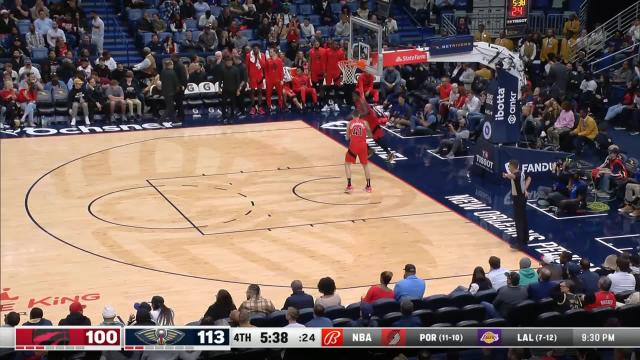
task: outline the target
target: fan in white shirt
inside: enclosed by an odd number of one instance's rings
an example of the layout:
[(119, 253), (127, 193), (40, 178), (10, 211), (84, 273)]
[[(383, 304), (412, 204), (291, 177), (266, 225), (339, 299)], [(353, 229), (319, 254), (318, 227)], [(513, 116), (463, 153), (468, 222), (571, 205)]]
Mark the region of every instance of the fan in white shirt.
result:
[(288, 324), (284, 327), (295, 328), (300, 328), (305, 327), (304, 325), (297, 322), (297, 321), (299, 317), (299, 310), (293, 307), (288, 307), (286, 317), (287, 322), (288, 320)]
[(300, 26), (301, 32), (304, 38), (308, 38), (313, 36), (315, 34), (315, 30), (314, 25), (310, 23), (310, 19), (307, 17)]
[(611, 286), (610, 291), (616, 294), (623, 292), (635, 290), (636, 283), (636, 279), (631, 273), (630, 264), (630, 260), (628, 254), (627, 256), (623, 255), (617, 257), (616, 263), (618, 270), (612, 274), (609, 274), (608, 277), (611, 281)]
[(501, 259), (495, 256), (491, 256), (489, 259), (489, 264), (491, 269), (487, 274), (486, 272), (486, 276), (491, 282), (493, 288), (497, 290), (502, 287), (507, 285), (507, 278), (505, 274), (510, 271), (501, 267)]
[(58, 27), (57, 23), (53, 22), (52, 24), (52, 28), (47, 32), (46, 36), (47, 42), (51, 48), (55, 48), (57, 40), (59, 38), (63, 40), (63, 42), (66, 42), (66, 37), (64, 31), (58, 28)]

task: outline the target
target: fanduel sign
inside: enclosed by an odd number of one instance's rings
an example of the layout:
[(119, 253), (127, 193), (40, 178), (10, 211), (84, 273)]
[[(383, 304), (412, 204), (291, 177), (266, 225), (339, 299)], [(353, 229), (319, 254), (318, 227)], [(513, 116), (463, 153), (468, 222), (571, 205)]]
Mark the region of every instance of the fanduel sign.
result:
[(180, 125), (179, 123), (167, 122), (161, 123), (127, 124), (116, 125), (94, 126), (81, 126), (66, 128), (62, 128), (58, 129), (54, 128), (35, 128), (31, 127), (15, 130), (4, 130), (0, 131), (3, 137), (41, 136), (64, 135), (82, 134), (110, 132), (122, 132), (148, 130), (173, 128)]
[(497, 69), (496, 74), (496, 79), (491, 82), (488, 88), (485, 112), (485, 123), (483, 127), (483, 137), (491, 143), (510, 144), (518, 142), (520, 134), (520, 115), (521, 111), (518, 99), (518, 79), (503, 69)]

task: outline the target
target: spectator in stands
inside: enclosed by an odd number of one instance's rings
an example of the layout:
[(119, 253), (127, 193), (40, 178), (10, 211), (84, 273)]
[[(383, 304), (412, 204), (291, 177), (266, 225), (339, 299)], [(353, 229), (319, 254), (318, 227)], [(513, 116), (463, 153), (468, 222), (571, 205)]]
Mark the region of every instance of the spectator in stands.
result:
[(253, 314), (260, 313), (267, 315), (275, 311), (275, 308), (270, 300), (263, 298), (260, 294), (260, 287), (256, 284), (252, 284), (248, 286), (246, 293), (247, 300), (242, 303), (239, 308), (240, 311), (244, 310), (248, 311)]
[(480, 42), (492, 43), (492, 39), (490, 33), (485, 30), (485, 25), (481, 23), (479, 24), (478, 25), (478, 30), (474, 32), (474, 40)]
[(314, 1), (314, 12), (318, 15), (320, 15), (320, 21), (321, 25), (326, 26), (334, 24), (334, 19), (333, 12), (331, 8), (331, 3), (327, 0), (323, 0), (319, 1)]
[(316, 303), (314, 306), (314, 316), (312, 320), (308, 321), (305, 325), (305, 327), (321, 327), (319, 328), (333, 327), (332, 321), (328, 318), (324, 316), (325, 312), (325, 308), (322, 304)]
[(592, 170), (592, 177), (596, 183), (600, 191), (598, 195), (604, 197), (608, 194), (614, 193), (617, 186), (625, 180), (628, 176), (628, 172), (625, 165), (618, 146), (616, 145), (611, 145), (608, 149), (608, 154), (604, 163), (597, 168)]
[(457, 21), (456, 28), (456, 34), (459, 35), (468, 35), (470, 34), (470, 30), (467, 21), (468, 20), (464, 17), (459, 17)]
[[(115, 62), (111, 57), (110, 60), (111, 62), (112, 60), (115, 65), (115, 68), (111, 71), (111, 79), (114, 79), (118, 81), (118, 82), (122, 82), (126, 76), (126, 74), (129, 70), (124, 69), (124, 64), (119, 63), (115, 64)], [(110, 69), (109, 61), (104, 62), (106, 63), (109, 69)]]
[(401, 302), (400, 306), (400, 310), (402, 317), (393, 323), (391, 327), (400, 327), (404, 328), (409, 327), (421, 327), (422, 323), (419, 317), (412, 315), (414, 308), (412, 301), (406, 299)]
[(410, 127), (411, 123), (410, 120), (412, 116), (412, 110), (411, 106), (407, 103), (404, 94), (400, 93), (397, 98), (391, 106), (389, 113), (389, 125), (402, 129), (406, 127)]
[(563, 30), (563, 35), (567, 38), (571, 38), (575, 34), (579, 34), (581, 29), (581, 26), (580, 21), (575, 13), (571, 15), (571, 17), (564, 23)]
[(181, 2), (181, 3), (179, 12), (181, 17), (186, 20), (187, 19), (198, 19), (198, 17), (196, 17), (196, 10), (192, 1), (193, 0), (185, 0)]
[(69, 92), (68, 97), (68, 111), (71, 116), (71, 120), (70, 125), (75, 126), (78, 113), (78, 108), (81, 107), (84, 117), (86, 126), (90, 124), (89, 116), (88, 101), (87, 102), (88, 96), (83, 81), (79, 79), (74, 80), (74, 85)]
[(176, 54), (179, 52), (179, 48), (178, 44), (175, 43), (172, 36), (166, 36), (163, 42), (163, 53), (168, 54)]
[(221, 289), (217, 292), (215, 302), (211, 305), (210, 305), (203, 316), (203, 317), (210, 317), (214, 322), (223, 319), (228, 318), (233, 310), (237, 310), (236, 306), (229, 292), (225, 289)]
[(609, 274), (608, 277), (611, 281), (610, 291), (616, 294), (628, 291), (633, 291), (636, 287), (636, 278), (631, 274), (629, 254), (627, 253), (623, 253), (618, 256), (616, 260), (617, 270), (613, 274)]
[(23, 324), (21, 325), (24, 326), (51, 326), (53, 325), (51, 321), (45, 318), (44, 319), (43, 311), (41, 308), (37, 307), (33, 307), (30, 311), (29, 316), (29, 320)]
[(44, 37), (45, 37), (51, 28), (52, 28), (53, 22), (42, 9), (38, 14), (38, 18), (34, 21), (34, 26), (36, 30), (37, 33)]
[(577, 154), (581, 154), (586, 143), (593, 143), (598, 133), (598, 128), (596, 123), (590, 113), (588, 108), (582, 107), (579, 111), (579, 118), (577, 127), (570, 131), (570, 140), (573, 144), (574, 149), (576, 150)]
[(433, 108), (433, 105), (430, 103), (426, 103), (423, 112), (419, 112), (414, 116), (411, 117), (411, 134), (417, 135), (418, 134), (425, 134), (429, 135), (436, 132), (437, 126), (437, 114)]
[(22, 1), (23, 0), (15, 0), (14, 4), (15, 4), (14, 8), (11, 12), (11, 14), (15, 20), (31, 20), (30, 16), (29, 9)]
[(69, 50), (68, 42), (67, 44), (63, 39), (58, 38), (56, 41), (56, 45), (53, 51), (54, 55), (54, 59), (56, 57), (63, 57)]
[(212, 28), (216, 28), (218, 24), (216, 18), (212, 15), (210, 10), (207, 10), (203, 15), (199, 17), (198, 22), (198, 28), (202, 29), (204, 30), (208, 25)]
[(497, 290), (501, 288), (507, 284), (507, 280), (506, 273), (509, 271), (506, 269), (501, 267), (501, 259), (495, 256), (491, 256), (488, 261), (490, 267), (490, 271), (486, 274), (487, 278), (491, 281), (493, 288)]
[(153, 33), (151, 37), (150, 42), (145, 45), (154, 53), (158, 54), (162, 54), (164, 50), (163, 45), (160, 40), (158, 34)]
[(424, 280), (416, 276), (416, 269), (415, 265), (411, 264), (406, 264), (404, 268), (404, 279), (400, 281), (395, 285), (394, 290), (394, 296), (396, 301), (400, 301), (404, 299), (422, 299), (424, 295), (426, 287)]
[(559, 54), (561, 58), (565, 63), (569, 63), (572, 61), (575, 54), (575, 48), (577, 41), (577, 34), (573, 33), (569, 31), (566, 36), (562, 40), (560, 44), (560, 50)]
[(30, 74), (34, 74), (36, 78), (36, 79), (40, 80), (42, 78), (40, 72), (37, 68), (32, 65), (32, 62), (30, 58), (28, 58), (24, 60), (24, 66), (20, 67), (18, 73), (18, 75), (21, 79), (23, 76), (27, 76)]
[(151, 306), (152, 308), (151, 313), (151, 317), (154, 322), (158, 325), (163, 326), (174, 326), (174, 311), (170, 308), (165, 305), (164, 298), (160, 296), (153, 296), (151, 300)]
[(303, 290), (303, 286), (301, 280), (294, 280), (291, 284), (292, 294), (285, 300), (284, 305), (282, 309), (284, 310), (292, 307), (297, 309), (312, 308), (314, 304), (313, 296), (306, 294)]
[(102, 326), (124, 326), (124, 324), (119, 321), (116, 320), (117, 314), (114, 308), (110, 305), (105, 305), (102, 312), (103, 320), (99, 325)]
[(238, 327), (244, 328), (248, 328), (255, 327), (250, 321), (252, 315), (250, 311), (244, 310), (241, 310), (237, 311), (232, 311), (230, 318), (232, 322), (236, 322), (238, 325)]
[(536, 44), (533, 40), (533, 35), (529, 34), (523, 44), (520, 48), (520, 56), (527, 67), (536, 59), (537, 53), (537, 48)]
[(94, 44), (92, 44), (89, 37), (85, 35), (83, 36), (82, 36), (80, 44), (78, 45), (77, 52), (78, 54), (82, 54), (86, 49), (88, 51), (90, 56), (92, 56), (97, 53), (97, 50)]
[(499, 37), (495, 40), (495, 44), (498, 45), (502, 46), (506, 48), (511, 51), (515, 50), (514, 49), (514, 46), (513, 41), (509, 39), (506, 36), (506, 32), (502, 30), (499, 34)]
[(134, 317), (134, 321), (131, 321), (131, 316), (129, 323), (126, 325), (141, 326), (154, 326), (158, 325), (152, 320), (150, 310), (147, 308), (140, 307), (137, 311), (135, 316)]
[(475, 71), (475, 76), (485, 80), (491, 80), (493, 77), (492, 71), (486, 66), (482, 64), (480, 64), (479, 69)]
[(197, 42), (193, 40), (193, 34), (190, 30), (185, 33), (184, 39), (180, 42), (180, 47), (184, 53), (185, 52), (200, 51), (201, 49)]
[(350, 32), (349, 18), (345, 15), (341, 15), (341, 19), (340, 20), (335, 26), (335, 36), (341, 37), (345, 37), (349, 36)]
[(394, 16), (390, 14), (384, 21), (383, 28), (386, 34), (392, 34), (398, 32), (398, 28), (397, 21), (392, 17)]
[(119, 84), (117, 80), (111, 80), (110, 84), (105, 91), (105, 95), (108, 101), (109, 105), (109, 121), (113, 123), (118, 120), (116, 113), (117, 110), (121, 114), (119, 115), (120, 119), (125, 120), (126, 108), (126, 104), (122, 87)]
[(382, 102), (389, 100), (387, 98), (393, 94), (399, 94), (401, 91), (402, 78), (400, 73), (397, 68), (393, 66), (389, 66), (384, 69), (381, 80), (380, 89), (379, 89)]
[(617, 255), (613, 254), (609, 254), (605, 259), (603, 263), (599, 269), (595, 270), (596, 273), (600, 276), (609, 276), (607, 275), (612, 274), (616, 271), (617, 267)]
[(320, 304), (327, 308), (333, 306), (341, 306), (341, 300), (340, 296), (335, 292), (336, 288), (335, 281), (329, 277), (325, 277), (320, 279), (317, 286), (318, 290), (322, 295), (316, 299), (316, 304)]
[(154, 13), (151, 15), (151, 19), (152, 31), (156, 32), (162, 32), (166, 31), (167, 27), (167, 25), (165, 21), (160, 18), (158, 13)]
[(371, 304), (380, 299), (384, 299), (386, 298), (390, 299), (394, 299), (394, 291), (390, 288), (388, 286), (394, 274), (390, 271), (383, 271), (380, 275), (380, 284), (371, 286), (362, 300), (364, 302), (371, 303)]
[(472, 274), (472, 279), (467, 291), (471, 292), (472, 288), (474, 288), (475, 283), (477, 287), (476, 293), (478, 291), (488, 290), (493, 288), (491, 281), (487, 278), (484, 269), (480, 266), (476, 266)]
[(102, 58), (98, 58), (98, 61), (95, 67), (93, 67), (92, 72), (92, 76), (96, 76), (100, 79), (100, 83), (106, 84), (110, 83), (111, 73)]
[(32, 74), (27, 78), (25, 86), (20, 89), (18, 93), (17, 99), (17, 103), (19, 103), (22, 110), (23, 114), (20, 120), (20, 124), (24, 124), (26, 119), (28, 119), (27, 125), (30, 127), (35, 127), (34, 119), (36, 107), (37, 93), (42, 87), (39, 84), (34, 74)]
[(91, 76), (93, 69), (90, 63), (88, 58), (85, 57), (80, 60), (80, 64), (76, 70), (81, 71), (85, 74), (85, 78), (89, 78)]
[(499, 317), (506, 318), (510, 311), (518, 304), (527, 299), (527, 289), (519, 286), (520, 277), (517, 272), (509, 272), (506, 276), (506, 286), (502, 286), (498, 291), (497, 295), (492, 304), (492, 308), (489, 303), (483, 302), (484, 305), (490, 318), (495, 317)]
[[(632, 70), (631, 65), (629, 61), (624, 61), (621, 67), (615, 70), (612, 77), (612, 82), (620, 82), (626, 84), (632, 81), (636, 76)], [(594, 91), (595, 93), (595, 88)]]
[(156, 64), (154, 56), (153, 56), (150, 48), (146, 47), (143, 50), (144, 60), (138, 64), (134, 65), (133, 70), (135, 71), (139, 71), (140, 77), (145, 78), (152, 77), (157, 74)]
[(296, 307), (290, 306), (291, 307), (287, 307), (287, 312), (285, 316), (288, 323), (285, 327), (288, 328), (303, 328), (306, 326), (297, 322), (299, 317), (299, 311)]
[(202, 0), (197, 0), (195, 4), (193, 4), (193, 8), (195, 9), (195, 17), (199, 19), (204, 14), (208, 11), (210, 12), (211, 9), (208, 3)]
[(27, 49), (32, 53), (33, 48), (41, 48), (46, 47), (45, 39), (41, 33), (36, 32), (35, 26), (31, 23), (29, 32), (25, 33), (26, 45)]
[(46, 35), (47, 41), (49, 48), (55, 48), (57, 40), (60, 39), (64, 42), (68, 41), (67, 40), (65, 34), (62, 30), (58, 28), (58, 24), (55, 22), (53, 22), (51, 27), (48, 31)]
[(564, 101), (562, 104), (562, 110), (559, 116), (555, 121), (552, 127), (550, 127), (547, 131), (548, 138), (550, 143), (558, 147), (560, 146), (560, 142), (562, 134), (567, 134), (573, 129), (575, 122), (575, 116), (572, 110), (572, 106), (570, 102)]
[(315, 32), (315, 28), (313, 24), (310, 22), (310, 18), (309, 17), (305, 17), (302, 24), (300, 25), (301, 35), (303, 38), (308, 39), (314, 36)]
[(591, 265), (589, 259), (585, 258), (581, 258), (580, 263), (581, 273), (577, 277), (580, 283), (585, 294), (592, 294), (598, 291), (598, 281), (600, 277), (597, 273), (590, 271), (590, 267)]
[[(129, 109), (129, 121), (140, 121), (142, 118), (142, 114), (143, 108), (142, 103), (139, 97), (141, 90), (139, 85), (137, 81), (134, 77), (132, 71), (127, 71), (125, 78), (120, 84), (124, 92), (124, 96), (126, 104)], [(136, 115), (134, 115), (134, 108), (137, 109)]]
[(95, 11), (90, 13), (92, 18), (91, 23), (91, 43), (95, 45), (98, 53), (103, 53), (104, 33), (104, 23)]
[(373, 312), (373, 305), (364, 301), (360, 303), (360, 317), (352, 322), (352, 327), (378, 327), (378, 323), (376, 318), (372, 318)]
[(531, 267), (531, 261), (529, 257), (522, 257), (519, 262), (519, 269), (518, 273), (520, 277), (519, 285), (526, 288), (530, 284), (538, 282), (538, 275), (536, 271)]
[(557, 54), (559, 49), (558, 46), (558, 41), (555, 36), (553, 29), (548, 29), (545, 37), (542, 41), (542, 46), (540, 52), (540, 59), (543, 63), (548, 61), (548, 54)]
[(20, 314), (14, 311), (11, 311), (4, 316), (4, 326), (9, 327), (15, 327), (19, 325), (20, 321)]
[(8, 124), (6, 125), (16, 129), (20, 127), (20, 122), (16, 119), (18, 112), (18, 106), (16, 102), (17, 96), (18, 95), (11, 80), (5, 80), (3, 88), (0, 92), (0, 115), (3, 115), (4, 122), (0, 123), (0, 127), (4, 128), (4, 123)]
[(87, 317), (83, 315), (83, 310), (85, 306), (78, 302), (74, 302), (69, 305), (69, 313), (66, 318), (60, 320), (58, 324), (60, 326), (91, 326), (91, 320)]
[(103, 112), (106, 102), (106, 98), (103, 91), (102, 87), (98, 84), (96, 79), (92, 77), (88, 81), (86, 86), (90, 116), (91, 119), (97, 113)]
[(562, 280), (559, 285), (559, 289), (560, 291), (556, 298), (556, 306), (558, 311), (562, 313), (568, 310), (577, 309), (581, 309), (583, 306), (581, 297), (575, 294), (575, 283), (570, 280)]
[[(165, 111), (163, 117), (166, 121), (172, 122), (176, 119), (175, 114), (175, 99), (177, 92), (184, 91), (175, 71), (173, 63), (170, 59), (165, 59), (163, 62), (163, 68), (160, 75), (161, 89), (165, 104)], [(200, 64), (200, 70), (203, 74), (202, 68)]]
[(527, 289), (528, 293), (528, 298), (535, 301), (538, 301), (544, 298), (551, 297), (552, 293), (557, 288), (557, 284), (551, 281), (551, 271), (546, 268), (542, 268), (539, 273), (539, 282), (535, 283), (529, 285)]
[(109, 51), (106, 50), (102, 52), (102, 56), (100, 58), (96, 59), (96, 64), (102, 59), (109, 70), (109, 71), (113, 72), (117, 68), (117, 64), (115, 60), (111, 55)]
[(59, 79), (59, 75), (57, 73), (53, 73), (49, 82), (47, 82), (44, 86), (44, 90), (51, 92), (56, 91), (60, 89), (63, 89), (64, 91), (68, 91), (68, 89), (65, 83)]
[(601, 308), (607, 308), (616, 309), (616, 298), (614, 293), (610, 291), (612, 283), (610, 278), (606, 277), (601, 277), (598, 281), (598, 285), (599, 291), (592, 294), (585, 294), (583, 302), (585, 310), (590, 311)]

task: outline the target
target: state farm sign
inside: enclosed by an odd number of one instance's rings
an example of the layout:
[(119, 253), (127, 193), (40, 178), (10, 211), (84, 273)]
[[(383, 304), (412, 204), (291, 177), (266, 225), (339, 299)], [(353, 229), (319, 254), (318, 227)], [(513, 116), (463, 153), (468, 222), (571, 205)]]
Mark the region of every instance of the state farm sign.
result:
[(406, 50), (401, 50), (384, 53), (383, 58), (383, 64), (385, 67), (390, 66), (395, 66), (399, 65), (412, 64), (423, 63), (428, 62), (427, 52), (415, 49), (410, 49)]

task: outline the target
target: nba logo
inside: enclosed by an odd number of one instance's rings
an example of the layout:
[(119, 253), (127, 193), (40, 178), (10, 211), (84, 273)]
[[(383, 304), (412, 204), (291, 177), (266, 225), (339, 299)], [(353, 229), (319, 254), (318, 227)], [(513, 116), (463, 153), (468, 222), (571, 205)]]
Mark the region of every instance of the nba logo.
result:
[(343, 346), (344, 342), (344, 336), (343, 329), (339, 329), (323, 328), (322, 331), (322, 346), (333, 347)]
[(406, 329), (382, 329), (381, 346), (406, 346)]

